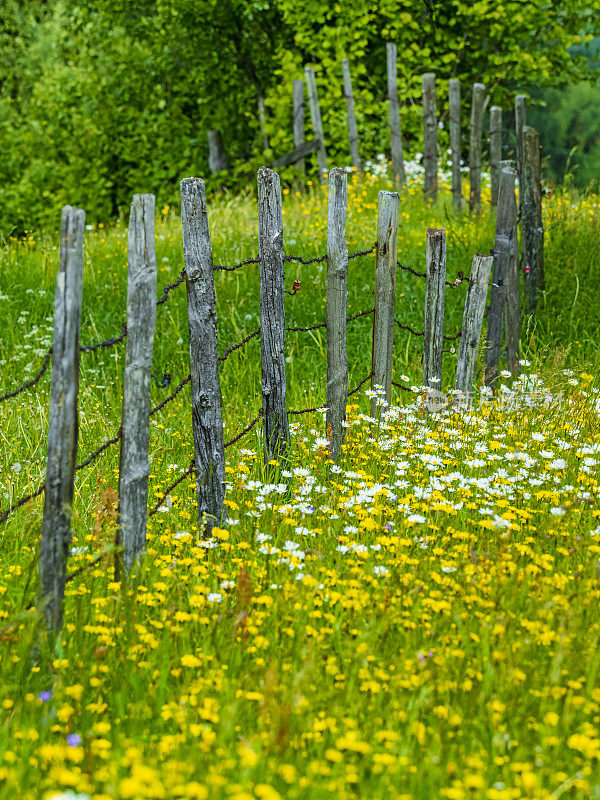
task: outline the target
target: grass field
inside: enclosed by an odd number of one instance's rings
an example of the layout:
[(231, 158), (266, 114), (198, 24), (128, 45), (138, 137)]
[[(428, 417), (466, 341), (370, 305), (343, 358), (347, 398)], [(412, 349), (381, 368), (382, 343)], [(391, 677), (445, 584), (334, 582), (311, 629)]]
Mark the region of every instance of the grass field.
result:
[[(111, 555), (84, 570), (68, 585), (62, 640), (42, 643), (40, 658), (32, 667), (38, 628), (33, 610), (42, 501), (38, 499), (11, 515), (0, 534), (0, 797), (260, 800), (342, 798), (600, 798), (600, 395), (599, 369), (600, 222), (596, 198), (555, 193), (545, 204), (547, 289), (535, 324), (523, 321), (523, 376), (503, 381), (496, 401), (430, 415), (408, 394), (394, 390), (393, 404), (376, 427), (367, 416), (370, 400), (362, 391), (349, 404), (346, 450), (338, 466), (325, 457), (323, 413), (292, 418), (292, 444), (288, 462), (263, 467), (261, 432), (254, 430), (227, 452), (229, 522), (208, 543), (199, 537), (192, 482), (186, 479), (148, 524), (148, 555), (130, 584), (114, 583)], [(8, 392), (36, 373), (51, 342), (57, 238), (34, 235), (0, 249), (0, 393)], [(44, 482), (49, 375), (33, 389), (0, 405), (2, 508)], [(82, 344), (119, 334), (125, 311), (127, 226), (86, 231)], [(429, 209), (415, 186), (402, 197), (399, 259), (422, 272), (427, 226), (447, 228), (449, 278), (469, 272), (472, 255), (493, 248), (493, 219), (455, 218), (446, 197)], [(118, 445), (77, 475), (69, 573), (89, 563), (114, 541)], [(124, 352), (123, 345), (81, 356), (79, 462), (119, 428)], [(188, 465), (192, 455), (188, 386), (152, 420), (150, 506)], [(216, 273), (220, 352), (259, 326), (258, 270), (251, 265), (232, 273)], [(251, 197), (214, 199), (208, 208), (216, 263), (232, 264), (257, 254), (256, 202)], [(236, 435), (260, 408), (259, 341), (255, 339), (228, 359), (221, 374), (226, 439)], [(319, 330), (287, 338), (289, 408), (321, 405), (325, 394), (325, 333)], [(325, 253), (326, 191), (310, 186), (307, 195), (284, 195), (285, 252), (306, 258)], [(153, 372), (172, 374), (172, 389), (189, 373), (185, 288), (181, 285), (158, 310)], [(325, 265), (288, 264), (285, 283), (301, 280), (301, 291), (285, 300), (288, 325), (310, 325), (324, 320)], [(351, 185), (347, 235), (350, 252), (367, 248), (375, 241), (377, 191), (390, 185), (374, 175)], [(156, 218), (159, 289), (178, 277), (182, 263), (180, 222), (175, 210), (164, 207)], [(421, 340), (399, 329), (395, 343), (394, 381), (420, 386)], [(424, 281), (399, 270), (396, 317), (421, 331)], [(371, 307), (375, 263), (372, 255), (350, 262), (349, 314)], [(348, 327), (351, 387), (370, 372), (370, 316)], [(446, 293), (446, 333), (460, 330), (466, 283)], [(447, 352), (443, 384), (451, 388), (456, 355)], [(153, 387), (153, 405), (171, 390)]]

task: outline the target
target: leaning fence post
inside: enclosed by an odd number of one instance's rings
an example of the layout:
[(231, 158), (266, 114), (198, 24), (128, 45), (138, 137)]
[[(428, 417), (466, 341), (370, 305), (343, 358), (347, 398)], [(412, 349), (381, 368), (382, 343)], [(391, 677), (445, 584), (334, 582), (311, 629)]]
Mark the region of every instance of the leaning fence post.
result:
[(392, 174), (394, 182), (403, 186), (406, 180), (403, 157), (397, 85), (397, 49), (395, 43), (387, 43), (387, 79), (391, 144), (392, 166)]
[(428, 229), (426, 235), (426, 283), (423, 350), (423, 386), (437, 391), (441, 390), (443, 347), (444, 304), (446, 272), (446, 237), (444, 229)]
[(350, 149), (353, 168), (357, 171), (361, 171), (361, 164), (359, 152), (359, 140), (354, 107), (354, 99), (348, 59), (343, 59), (342, 64), (344, 87), (344, 93), (346, 101)]
[(264, 166), (258, 170), (258, 201), (260, 280), (261, 356), (262, 400), (265, 462), (285, 454), (289, 441), (288, 415), (286, 405), (285, 338), (284, 289), (284, 260), (282, 206), (280, 180), (276, 172)]
[[(294, 149), (298, 148), (305, 141), (304, 124), (304, 81), (300, 79), (293, 82), (293, 125)], [(296, 167), (303, 176), (305, 171), (305, 160), (302, 159), (297, 162)]]
[(328, 170), (327, 157), (324, 141), (323, 129), (318, 98), (315, 74), (314, 70), (310, 66), (305, 66), (305, 74), (314, 136), (320, 146), (317, 152), (317, 158), (321, 185), (326, 182), (325, 176)]
[(485, 91), (485, 85), (481, 83), (474, 83), (472, 90), (472, 99), (469, 160), (470, 188), (470, 211), (479, 214), (481, 210), (481, 163), (482, 157), (481, 148), (482, 130), (483, 110)]
[(57, 632), (62, 628), (64, 591), (66, 576), (66, 562), (71, 536), (70, 528), (78, 434), (79, 338), (82, 297), (83, 247), (85, 211), (66, 206), (62, 210), (60, 252), (60, 261), (56, 284), (54, 314), (53, 357), (49, 415), (46, 485), (41, 534), (39, 569), (41, 587), (39, 605), (47, 629)]
[[(154, 219), (155, 197), (150, 194), (134, 195), (131, 207), (128, 238), (127, 323), (126, 363), (124, 378), (122, 414), (122, 431), (119, 466), (118, 543), (122, 545), (122, 562), (127, 575), (145, 549), (146, 540), (149, 464), (149, 415), (153, 344), (155, 327), (157, 272), (154, 242)], [(118, 555), (116, 573), (117, 579), (122, 571)]]
[(502, 158), (502, 111), (500, 107), (496, 106), (492, 106), (490, 110), (490, 160), (491, 182), (491, 206), (496, 208), (498, 200), (499, 174), (499, 163)]
[(427, 73), (422, 76), (422, 94), (424, 141), (424, 198), (435, 201), (437, 197), (438, 182), (437, 165), (437, 128), (435, 73)]
[(207, 134), (209, 150), (209, 156), (208, 161), (211, 174), (229, 169), (228, 159), (222, 138), (221, 131), (217, 130), (209, 130)]
[(526, 95), (520, 94), (515, 96), (515, 124), (516, 146), (516, 166), (519, 190), (519, 202), (518, 207), (520, 212), (522, 205), (522, 180), (523, 158), (524, 153), (523, 148), (523, 130), (526, 125)]
[(209, 537), (213, 527), (223, 522), (225, 515), (224, 507), (225, 487), (225, 463), (222, 412), (217, 341), (217, 323), (212, 250), (209, 230), (204, 181), (199, 178), (191, 177), (180, 181), (183, 244), (187, 291), (190, 352), (192, 419), (196, 480), (196, 494), (199, 523), (204, 537)]
[(450, 79), (449, 84), (449, 113), (450, 135), (452, 166), (452, 185), (453, 205), (456, 211), (460, 211), (462, 207), (462, 188), (461, 155), (460, 112), (460, 81), (457, 79)]
[(455, 387), (469, 397), (472, 392), (483, 319), (490, 275), (493, 260), (493, 256), (475, 255), (473, 259), (469, 283), (464, 308), (462, 329), (459, 347), (455, 383)]
[(344, 437), (344, 429), (342, 425), (346, 417), (346, 405), (348, 386), (348, 364), (346, 342), (348, 254), (345, 237), (345, 228), (347, 208), (347, 175), (343, 169), (333, 168), (329, 175), (329, 191), (327, 253), (326, 313), (327, 323), (327, 352), (326, 427), (330, 445), (330, 454), (335, 461), (339, 455)]
[(524, 142), (522, 184), (522, 230), (524, 273), (524, 285), (528, 314), (534, 314), (536, 309), (538, 288), (543, 290), (544, 266), (543, 249), (544, 235), (542, 219), (542, 198), (539, 137), (535, 128), (525, 126), (524, 131)]
[[(375, 284), (375, 305), (373, 329), (371, 388), (382, 387), (384, 391), (384, 398), (389, 407), (391, 400), (391, 390), (395, 301), (399, 215), (399, 196), (396, 192), (380, 191), (378, 197), (377, 253)], [(373, 396), (371, 406), (371, 416), (377, 416), (378, 398)]]

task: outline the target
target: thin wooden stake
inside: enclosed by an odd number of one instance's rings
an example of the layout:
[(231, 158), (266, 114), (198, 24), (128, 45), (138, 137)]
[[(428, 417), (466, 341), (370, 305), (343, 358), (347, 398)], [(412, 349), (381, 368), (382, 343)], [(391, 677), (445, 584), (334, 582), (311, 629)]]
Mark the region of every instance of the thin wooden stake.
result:
[(343, 169), (333, 168), (329, 175), (329, 199), (328, 214), (326, 312), (327, 320), (327, 364), (326, 427), (329, 440), (331, 457), (337, 461), (344, 438), (344, 429), (342, 425), (346, 418), (346, 405), (348, 386), (348, 364), (346, 342), (348, 253), (345, 237), (345, 228), (347, 208), (347, 175)]
[(284, 261), (282, 205), (279, 175), (266, 167), (261, 167), (258, 172), (258, 202), (260, 281), (261, 350), (262, 399), (265, 462), (285, 454), (289, 443), (288, 415), (286, 405), (285, 338), (284, 291)]
[(482, 131), (483, 111), (485, 92), (485, 85), (481, 83), (474, 83), (472, 91), (472, 99), (469, 160), (470, 184), (470, 211), (477, 214), (481, 212), (481, 166), (482, 154), (481, 149)]
[(269, 143), (266, 126), (266, 112), (265, 101), (263, 96), (259, 96), (258, 101), (258, 111), (260, 128), (262, 140), (263, 151), (268, 150), (269, 148)]
[(424, 195), (426, 199), (433, 201), (437, 199), (438, 180), (437, 157), (438, 159), (437, 136), (436, 89), (434, 73), (427, 73), (422, 76), (422, 94), (424, 138)]
[(452, 185), (453, 205), (456, 211), (462, 210), (462, 184), (461, 161), (461, 134), (460, 129), (461, 125), (460, 118), (461, 109), (460, 94), (460, 81), (457, 79), (450, 79), (449, 84), (449, 107), (450, 129), (450, 139), (452, 155)]
[(524, 155), (522, 179), (522, 226), (524, 273), (524, 285), (528, 314), (534, 314), (537, 306), (537, 289), (544, 289), (544, 233), (542, 219), (542, 194), (539, 136), (534, 128), (525, 126), (524, 131)]
[(459, 346), (455, 386), (468, 397), (472, 394), (473, 388), (476, 364), (489, 281), (493, 260), (493, 256), (475, 255), (473, 259), (469, 285), (467, 292), (463, 316), (462, 333)]
[[(428, 229), (426, 235), (426, 282), (423, 351), (423, 386), (441, 392), (443, 345), (444, 305), (446, 272), (446, 237), (444, 229)], [(428, 397), (432, 396), (428, 391)]]
[(305, 72), (312, 123), (315, 138), (319, 143), (319, 148), (317, 152), (317, 157), (321, 184), (326, 182), (326, 174), (328, 170), (327, 156), (325, 147), (322, 123), (318, 98), (315, 73), (311, 67), (307, 66)]
[[(382, 387), (384, 400), (389, 405), (391, 401), (391, 389), (393, 354), (393, 340), (394, 326), (399, 214), (399, 196), (396, 192), (380, 191), (378, 197), (377, 254), (375, 285), (375, 307), (373, 329), (372, 370), (371, 388)], [(371, 416), (376, 417), (380, 408), (377, 397), (372, 397)]]
[(85, 211), (66, 206), (62, 210), (60, 252), (60, 261), (56, 284), (54, 311), (53, 357), (49, 417), (46, 484), (41, 533), (41, 541), (39, 562), (40, 590), (38, 605), (47, 630), (59, 632), (62, 627), (66, 564), (71, 533), (70, 528), (78, 438), (79, 338), (82, 299), (83, 243), (85, 223)]
[(490, 110), (490, 159), (491, 181), (491, 206), (496, 208), (498, 200), (499, 176), (499, 163), (502, 159), (502, 111), (500, 107), (496, 106), (492, 106)]
[(392, 174), (394, 182), (398, 185), (403, 186), (406, 180), (403, 156), (397, 85), (397, 49), (395, 43), (387, 43), (387, 78), (389, 109), (392, 162)]
[(196, 494), (199, 524), (205, 538), (209, 537), (213, 527), (222, 524), (226, 516), (224, 508), (225, 486), (225, 463), (222, 410), (218, 360), (216, 301), (212, 249), (209, 230), (204, 182), (199, 178), (190, 177), (181, 181), (181, 211), (189, 322), (192, 417), (196, 480)]
[(344, 93), (346, 101), (350, 150), (353, 169), (354, 168), (358, 173), (361, 169), (361, 162), (359, 152), (359, 140), (354, 107), (354, 99), (348, 59), (343, 59), (342, 63), (344, 86)]
[(522, 205), (522, 180), (523, 158), (524, 153), (523, 144), (523, 130), (526, 125), (526, 95), (520, 94), (515, 96), (515, 124), (516, 146), (516, 166), (519, 190), (519, 202), (518, 207), (520, 213)]
[[(293, 121), (294, 149), (298, 148), (305, 142), (304, 121), (305, 117), (304, 112), (304, 81), (300, 79), (293, 82)], [(297, 162), (297, 169), (304, 177), (305, 169), (305, 160), (303, 158)]]
[(209, 150), (209, 156), (208, 161), (211, 174), (221, 171), (225, 171), (229, 169), (229, 164), (226, 151), (222, 139), (221, 131), (217, 130), (209, 130), (207, 134)]

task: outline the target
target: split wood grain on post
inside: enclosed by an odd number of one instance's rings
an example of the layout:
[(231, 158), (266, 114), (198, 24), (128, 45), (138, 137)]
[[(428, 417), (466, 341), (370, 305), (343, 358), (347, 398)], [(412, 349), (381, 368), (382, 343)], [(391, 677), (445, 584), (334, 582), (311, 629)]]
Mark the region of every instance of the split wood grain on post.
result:
[(346, 101), (350, 150), (352, 166), (358, 173), (361, 169), (361, 162), (359, 152), (359, 140), (354, 107), (354, 99), (348, 59), (343, 59), (342, 64), (344, 87), (344, 93)]
[(461, 148), (460, 97), (460, 81), (457, 79), (450, 79), (449, 84), (449, 114), (450, 138), (452, 165), (452, 187), (453, 205), (456, 211), (460, 211), (462, 207), (462, 184), (461, 161)]
[(311, 117), (315, 140), (319, 143), (319, 147), (317, 151), (317, 156), (319, 171), (320, 181), (323, 185), (326, 181), (326, 174), (328, 170), (327, 156), (325, 147), (322, 123), (318, 98), (315, 73), (313, 69), (307, 66), (305, 69), (305, 75), (307, 86)]
[(490, 161), (491, 183), (491, 206), (496, 208), (498, 199), (499, 175), (499, 164), (502, 159), (502, 111), (500, 107), (496, 106), (492, 106), (490, 110)]
[(426, 199), (433, 201), (437, 199), (438, 181), (437, 158), (438, 160), (437, 136), (436, 89), (434, 73), (427, 73), (422, 76), (422, 97), (424, 141), (424, 153), (423, 157), (424, 169), (424, 195)]
[(427, 401), (435, 406), (435, 400), (441, 391), (445, 287), (446, 275), (446, 237), (444, 229), (428, 229), (426, 233), (426, 281), (423, 350), (423, 386), (427, 388)]
[(525, 296), (528, 314), (534, 314), (537, 306), (537, 292), (544, 289), (544, 256), (543, 252), (544, 236), (542, 217), (542, 196), (539, 137), (534, 128), (526, 126), (524, 130), (524, 142), (522, 184), (522, 229)]
[[(305, 117), (304, 110), (304, 81), (300, 79), (293, 81), (293, 125), (294, 149), (297, 150), (305, 141), (304, 121)], [(298, 171), (304, 177), (305, 169), (305, 165), (304, 156), (296, 162)]]
[(493, 260), (493, 256), (475, 255), (473, 259), (471, 273), (464, 308), (462, 329), (458, 353), (455, 385), (467, 398), (472, 396), (476, 366), (489, 281)]
[(474, 83), (472, 89), (471, 127), (470, 132), (469, 169), (470, 181), (470, 211), (477, 214), (481, 213), (481, 203), (482, 139), (482, 128), (485, 93), (485, 85), (481, 83)]
[(402, 187), (406, 181), (403, 155), (397, 85), (397, 49), (395, 43), (387, 43), (387, 80), (391, 145), (392, 165), (392, 174), (394, 182)]

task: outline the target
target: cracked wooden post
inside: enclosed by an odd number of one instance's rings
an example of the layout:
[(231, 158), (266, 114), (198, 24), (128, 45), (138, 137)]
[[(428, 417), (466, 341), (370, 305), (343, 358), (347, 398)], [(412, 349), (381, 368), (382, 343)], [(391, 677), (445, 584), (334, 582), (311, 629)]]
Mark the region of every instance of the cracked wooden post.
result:
[(482, 150), (481, 146), (482, 134), (483, 111), (485, 92), (485, 85), (481, 83), (474, 83), (472, 90), (472, 99), (469, 158), (470, 192), (470, 211), (477, 214), (481, 213), (481, 188)]
[(524, 143), (522, 185), (522, 217), (521, 222), (522, 230), (525, 294), (528, 314), (534, 314), (537, 306), (537, 291), (544, 289), (544, 264), (543, 251), (544, 235), (542, 217), (542, 196), (540, 154), (539, 138), (535, 128), (525, 126), (524, 131)]
[(510, 176), (512, 173), (512, 182), (509, 192), (509, 216), (507, 220), (507, 235), (509, 230), (508, 226), (512, 224), (512, 231), (511, 238), (512, 248), (508, 259), (506, 263), (504, 307), (505, 319), (505, 336), (507, 365), (512, 375), (516, 376), (519, 372), (521, 316), (520, 307), (518, 257), (517, 212), (517, 205), (514, 180), (516, 176), (515, 171), (508, 170)]
[(354, 99), (348, 59), (343, 59), (342, 64), (344, 87), (344, 93), (346, 101), (350, 150), (352, 163), (353, 168), (359, 173), (361, 169), (361, 162), (359, 152), (359, 139), (356, 121), (354, 105)]
[(519, 199), (518, 208), (520, 213), (522, 206), (522, 175), (524, 152), (524, 145), (523, 132), (526, 125), (526, 95), (520, 94), (515, 96), (515, 124), (516, 146), (516, 167), (519, 191)]
[(280, 180), (276, 172), (264, 166), (258, 170), (258, 207), (260, 274), (260, 306), (262, 401), (264, 440), (264, 453), (266, 462), (284, 455), (289, 445), (288, 414), (286, 404), (284, 282), (284, 260), (282, 206)]
[(269, 141), (267, 133), (267, 119), (265, 101), (262, 95), (258, 99), (258, 111), (260, 130), (261, 134), (263, 151), (269, 150)]
[(423, 386), (427, 388), (428, 399), (437, 392), (441, 392), (443, 348), (444, 304), (445, 294), (446, 266), (446, 237), (444, 229), (428, 229), (426, 233), (426, 281), (423, 350)]
[(116, 580), (120, 579), (123, 566), (127, 575), (146, 548), (149, 463), (149, 420), (152, 359), (156, 312), (157, 274), (154, 240), (154, 221), (155, 199), (151, 194), (134, 195), (131, 207), (128, 237), (127, 318), (126, 359), (124, 378), (122, 414), (122, 432), (119, 465), (119, 496), (117, 541), (122, 547), (122, 554), (116, 556)]
[(318, 98), (315, 73), (311, 67), (307, 66), (305, 72), (312, 123), (315, 139), (319, 145), (317, 152), (317, 158), (321, 185), (326, 182), (326, 174), (328, 170), (327, 156), (324, 141), (322, 122)]
[[(297, 149), (305, 140), (304, 122), (305, 118), (304, 109), (304, 81), (300, 79), (293, 82), (293, 125), (294, 149)], [(305, 161), (303, 157), (296, 163), (295, 167), (303, 178), (305, 173)]]
[(212, 249), (209, 231), (204, 181), (199, 178), (191, 177), (181, 181), (181, 208), (184, 256), (187, 292), (190, 353), (192, 423), (196, 480), (196, 495), (199, 525), (205, 539), (211, 535), (212, 528), (223, 523), (227, 514), (224, 509), (225, 485), (225, 463), (222, 410), (217, 341), (217, 322)]
[(496, 208), (498, 200), (499, 174), (499, 164), (502, 159), (502, 111), (500, 107), (496, 106), (492, 106), (490, 110), (490, 161), (491, 183), (491, 206)]
[(83, 246), (85, 215), (83, 210), (65, 206), (62, 210), (59, 266), (55, 290), (53, 352), (49, 415), (46, 482), (39, 563), (40, 588), (38, 607), (47, 629), (58, 633), (62, 627), (64, 590), (66, 579), (66, 564), (71, 537), (70, 524), (71, 520), (78, 438), (79, 337), (82, 297), (83, 259)]
[(391, 144), (392, 166), (392, 177), (396, 185), (404, 186), (406, 180), (403, 156), (397, 85), (397, 49), (395, 43), (387, 43), (387, 79)]
[(460, 81), (457, 79), (450, 79), (449, 84), (449, 120), (452, 166), (452, 192), (454, 209), (459, 212), (462, 208), (462, 184), (461, 161), (461, 127), (460, 116), (461, 112), (460, 91)]
[(222, 138), (221, 130), (209, 130), (207, 134), (209, 150), (209, 156), (208, 161), (211, 174), (221, 171), (225, 171), (229, 169), (229, 164), (227, 155)]
[(348, 365), (346, 341), (348, 252), (346, 244), (345, 233), (347, 206), (347, 175), (343, 169), (333, 168), (329, 175), (329, 191), (327, 253), (326, 315), (327, 323), (327, 352), (326, 427), (331, 457), (336, 461), (340, 453), (344, 437), (343, 423), (346, 418), (346, 407), (348, 387)]
[(459, 346), (455, 385), (468, 399), (472, 395), (477, 358), (490, 276), (493, 260), (493, 256), (475, 255), (473, 259), (470, 279), (465, 302), (461, 337)]
[[(371, 388), (382, 387), (384, 400), (389, 405), (391, 401), (391, 391), (396, 280), (399, 215), (399, 196), (396, 192), (380, 191), (378, 197), (377, 254), (375, 284), (375, 307), (373, 329)], [(371, 404), (371, 417), (378, 417), (378, 397), (373, 397)]]
[(435, 201), (437, 199), (438, 179), (437, 159), (438, 157), (437, 136), (436, 89), (434, 73), (427, 73), (422, 76), (422, 93), (424, 144), (424, 154), (423, 158), (424, 168), (424, 195), (427, 200)]

